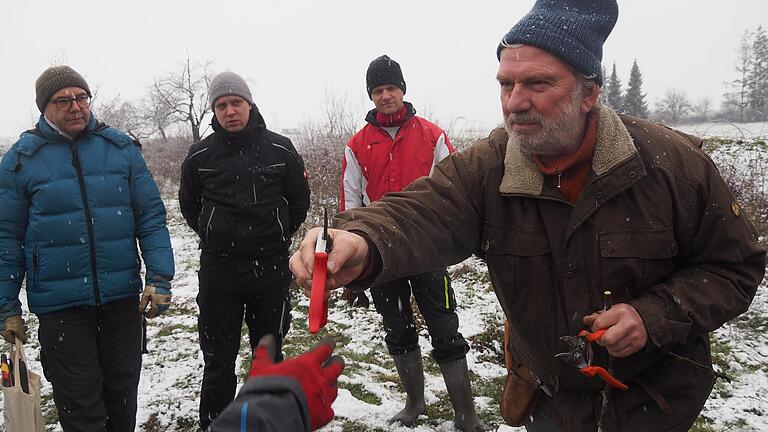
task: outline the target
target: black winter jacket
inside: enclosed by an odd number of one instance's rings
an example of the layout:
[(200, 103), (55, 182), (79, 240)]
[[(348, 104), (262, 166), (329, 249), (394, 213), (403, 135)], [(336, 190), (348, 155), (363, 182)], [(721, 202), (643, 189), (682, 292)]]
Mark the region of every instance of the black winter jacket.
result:
[(310, 193), (303, 161), (289, 139), (266, 129), (263, 118), (254, 106), (245, 129), (235, 133), (227, 132), (214, 117), (212, 124), (214, 133), (191, 146), (188, 155), (182, 164), (179, 194), (180, 209), (189, 226), (200, 236), (201, 248), (206, 252), (221, 256), (254, 259), (287, 253), (293, 235), (305, 219), (308, 210)]

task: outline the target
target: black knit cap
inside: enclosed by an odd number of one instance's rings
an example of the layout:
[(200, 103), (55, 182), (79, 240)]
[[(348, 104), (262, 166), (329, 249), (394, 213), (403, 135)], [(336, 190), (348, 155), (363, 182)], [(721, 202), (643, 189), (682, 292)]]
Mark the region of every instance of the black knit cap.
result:
[(383, 85), (393, 85), (401, 89), (405, 95), (406, 91), (406, 84), (404, 80), (400, 65), (386, 55), (382, 55), (371, 62), (368, 68), (366, 75), (367, 91), (370, 99), (373, 90), (377, 87)]
[(82, 76), (67, 65), (48, 67), (38, 78), (35, 84), (36, 98), (36, 103), (41, 113), (45, 111), (45, 107), (52, 96), (58, 91), (64, 88), (71, 87), (76, 87), (84, 89), (89, 97), (92, 96), (88, 84)]
[(602, 46), (615, 25), (618, 15), (618, 6), (616, 0), (537, 0), (530, 12), (517, 23), (503, 38), (497, 49), (497, 58), (500, 59), (501, 51), (510, 45), (521, 44), (538, 47), (558, 57), (588, 77), (594, 77), (598, 84), (602, 86), (603, 80), (601, 61), (602, 57)]

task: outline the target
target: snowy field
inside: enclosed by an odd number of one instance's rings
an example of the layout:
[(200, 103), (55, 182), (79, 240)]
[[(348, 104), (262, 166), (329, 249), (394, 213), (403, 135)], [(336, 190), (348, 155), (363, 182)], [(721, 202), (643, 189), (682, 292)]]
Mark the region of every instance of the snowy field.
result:
[(737, 139), (743, 139), (753, 137), (759, 137), (768, 138), (768, 122), (740, 123), (710, 122), (712, 123), (705, 123), (685, 125), (681, 125), (676, 128), (703, 138), (714, 137), (712, 136), (727, 137)]
[[(182, 222), (175, 199), (170, 196), (166, 201), (177, 268), (172, 311), (150, 322), (148, 333), (150, 354), (145, 355), (139, 394), (138, 431), (197, 431), (197, 407), (202, 371), (202, 357), (199, 351), (196, 327), (196, 307), (198, 256), (196, 236)], [(404, 395), (398, 388), (398, 377), (384, 345), (380, 321), (372, 306), (366, 310), (347, 307), (346, 303), (332, 299), (328, 325), (322, 332), (335, 337), (338, 342), (337, 352), (345, 358), (348, 366), (340, 379), (340, 392), (335, 404), (336, 419), (322, 430), (329, 431), (453, 431), (451, 408), (439, 369), (427, 354), (430, 350), (426, 329), (422, 328), (421, 348), (424, 353), (428, 417), (423, 416), (415, 428), (393, 427), (386, 420), (404, 404)], [(750, 310), (743, 316), (715, 332), (712, 338), (717, 367), (733, 380), (729, 383), (719, 379), (695, 431), (768, 431), (768, 295), (764, 281)], [(503, 426), (498, 411), (498, 402), (505, 374), (501, 353), (502, 313), (490, 286), (484, 265), (479, 260), (471, 259), (450, 268), (456, 292), (462, 333), (469, 339), (473, 349), (467, 355), (481, 419), (501, 431), (525, 430)], [(313, 345), (321, 338), (307, 333), (308, 300), (294, 291), (293, 323), (286, 341), (286, 354), (291, 357)], [(763, 126), (742, 125), (710, 134), (715, 125), (682, 128), (698, 134), (739, 137), (747, 129), (750, 135), (768, 135), (768, 127)], [(31, 369), (41, 373), (36, 317), (25, 312), (30, 325), (30, 342), (27, 346)], [(59, 431), (49, 383), (43, 380), (43, 410), (49, 431)], [(241, 348), (240, 373), (247, 371), (249, 351), (245, 338)], [(7, 343), (0, 345), (7, 352)]]

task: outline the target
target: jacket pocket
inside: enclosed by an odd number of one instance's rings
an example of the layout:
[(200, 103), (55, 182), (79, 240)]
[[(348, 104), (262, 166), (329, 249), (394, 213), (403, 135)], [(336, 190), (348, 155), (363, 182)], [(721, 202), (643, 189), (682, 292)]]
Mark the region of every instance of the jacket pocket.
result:
[(541, 313), (552, 313), (544, 309), (553, 304), (549, 287), (554, 286), (552, 280), (554, 276), (550, 246), (545, 232), (540, 230), (527, 230), (512, 226), (502, 226), (485, 224), (482, 235), (481, 246), (486, 257), (491, 277), (501, 301), (512, 309), (516, 304), (528, 311), (541, 308)]
[(252, 184), (252, 197), (248, 197), (239, 200), (239, 205), (259, 205), (275, 203), (283, 197), (287, 172), (286, 164), (283, 162), (264, 166), (255, 166), (250, 169), (253, 177)]
[(215, 205), (211, 202), (205, 201), (203, 204), (203, 208), (198, 219), (198, 232), (204, 249), (210, 252), (224, 254), (232, 253), (235, 248), (238, 239), (235, 234), (237, 230), (237, 224), (231, 211), (224, 207)]
[[(622, 300), (625, 295), (629, 298), (635, 297), (648, 288), (653, 286), (675, 269), (674, 259), (678, 253), (678, 247), (672, 227), (653, 230), (639, 230), (605, 231), (598, 233), (600, 253), (600, 278), (604, 287), (612, 289), (615, 295), (620, 294), (615, 300)], [(617, 281), (625, 281), (625, 286), (617, 286)], [(631, 281), (630, 285), (626, 285), (626, 281)]]

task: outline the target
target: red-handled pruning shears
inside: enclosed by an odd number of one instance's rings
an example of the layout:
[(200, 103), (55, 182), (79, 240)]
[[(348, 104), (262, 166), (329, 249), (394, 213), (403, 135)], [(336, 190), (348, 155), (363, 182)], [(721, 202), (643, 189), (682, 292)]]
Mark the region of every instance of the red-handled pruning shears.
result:
[(314, 334), (327, 323), (328, 304), (325, 294), (325, 289), (327, 274), (327, 266), (328, 254), (332, 247), (332, 240), (328, 233), (328, 226), (327, 209), (324, 208), (324, 226), (322, 231), (318, 236), (314, 257), (314, 267), (310, 297), (309, 316), (309, 331)]
[(554, 357), (559, 358), (576, 367), (586, 376), (591, 377), (598, 375), (608, 384), (613, 387), (623, 390), (627, 390), (628, 386), (618, 380), (614, 377), (603, 367), (591, 365), (593, 353), (590, 343), (597, 341), (603, 336), (607, 329), (606, 328), (591, 332), (585, 330), (581, 330), (577, 337), (569, 336), (564, 336), (559, 339), (569, 344), (570, 351), (557, 354)]

